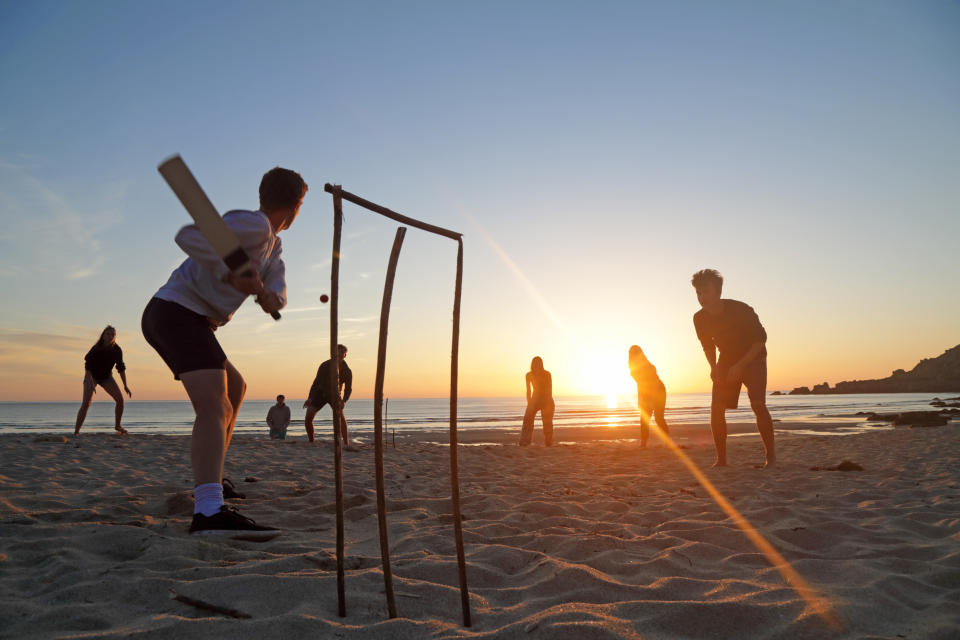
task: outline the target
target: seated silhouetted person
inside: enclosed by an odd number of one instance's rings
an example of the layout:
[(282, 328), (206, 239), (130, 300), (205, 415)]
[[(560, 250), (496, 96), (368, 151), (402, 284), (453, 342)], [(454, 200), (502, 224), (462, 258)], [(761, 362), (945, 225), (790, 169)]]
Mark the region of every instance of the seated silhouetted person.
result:
[(665, 417), (666, 391), (665, 386), (658, 376), (656, 368), (647, 358), (639, 346), (634, 345), (629, 348), (628, 362), (631, 375), (637, 384), (638, 402), (638, 407), (641, 413), (641, 447), (646, 447), (649, 434), (649, 425), (651, 414), (655, 417), (657, 426), (665, 433), (670, 433)]
[(544, 369), (543, 360), (539, 357), (534, 357), (531, 362), (531, 369), (525, 376), (526, 388), (527, 408), (524, 415), (519, 446), (526, 446), (531, 444), (536, 413), (540, 410), (543, 426), (545, 446), (551, 446), (553, 438), (553, 417), (555, 405), (552, 396), (552, 378), (550, 372)]

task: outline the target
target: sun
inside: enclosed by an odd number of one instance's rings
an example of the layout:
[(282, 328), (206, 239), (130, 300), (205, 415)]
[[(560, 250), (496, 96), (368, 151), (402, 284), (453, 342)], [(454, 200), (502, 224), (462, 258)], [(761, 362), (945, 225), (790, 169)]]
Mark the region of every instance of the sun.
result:
[(574, 367), (577, 373), (576, 381), (571, 385), (574, 390), (572, 395), (593, 396), (601, 406), (605, 404), (608, 409), (614, 409), (620, 406), (629, 406), (632, 402), (628, 399), (636, 394), (636, 384), (631, 377), (627, 362), (627, 353), (625, 349), (598, 349), (581, 354), (580, 358), (571, 360), (570, 365)]

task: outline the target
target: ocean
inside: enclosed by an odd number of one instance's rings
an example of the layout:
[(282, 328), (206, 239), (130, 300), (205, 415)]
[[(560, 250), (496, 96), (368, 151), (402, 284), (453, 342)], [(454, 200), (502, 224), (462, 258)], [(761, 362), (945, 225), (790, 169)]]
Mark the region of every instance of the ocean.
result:
[[(938, 394), (927, 393), (869, 394), (786, 396), (768, 396), (768, 405), (775, 422), (802, 421), (810, 424), (813, 432), (840, 435), (890, 427), (888, 423), (869, 423), (856, 412), (882, 412), (933, 410), (929, 403)], [(0, 433), (72, 433), (79, 402), (0, 402)], [(639, 424), (634, 398), (620, 397), (616, 406), (609, 407), (607, 397), (556, 397), (555, 428), (630, 426)], [(168, 434), (190, 434), (194, 411), (188, 401), (143, 402), (127, 401), (122, 424), (133, 433)], [(523, 397), (505, 398), (460, 398), (458, 404), (458, 430), (489, 429), (519, 430), (525, 405)], [(449, 427), (449, 399), (391, 399), (386, 404), (386, 428), (400, 435), (405, 430), (445, 432)], [(709, 423), (710, 393), (695, 394), (673, 394), (668, 397), (666, 416), (669, 423)], [(236, 434), (267, 434), (265, 416), (273, 401), (250, 400), (243, 403), (235, 430)], [(345, 411), (352, 436), (368, 437), (373, 429), (373, 399), (350, 399)], [(94, 401), (83, 426), (83, 432), (110, 432), (113, 428), (113, 401)], [(304, 436), (302, 399), (288, 400), (293, 417), (287, 436)], [(740, 409), (727, 411), (728, 422), (753, 422), (753, 416), (745, 393), (741, 396)], [(330, 411), (324, 409), (315, 420), (319, 437), (330, 437)], [(941, 399), (956, 394), (940, 394)]]

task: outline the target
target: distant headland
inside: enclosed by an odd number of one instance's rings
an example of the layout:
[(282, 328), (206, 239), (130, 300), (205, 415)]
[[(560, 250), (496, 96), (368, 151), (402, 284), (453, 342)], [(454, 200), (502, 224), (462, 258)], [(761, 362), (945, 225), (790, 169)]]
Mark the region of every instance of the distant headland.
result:
[(900, 369), (893, 371), (891, 376), (881, 379), (845, 381), (837, 383), (832, 389), (827, 381), (810, 387), (798, 387), (789, 392), (789, 395), (830, 394), (890, 393), (931, 392), (960, 392), (960, 344), (935, 358), (923, 359), (910, 372)]

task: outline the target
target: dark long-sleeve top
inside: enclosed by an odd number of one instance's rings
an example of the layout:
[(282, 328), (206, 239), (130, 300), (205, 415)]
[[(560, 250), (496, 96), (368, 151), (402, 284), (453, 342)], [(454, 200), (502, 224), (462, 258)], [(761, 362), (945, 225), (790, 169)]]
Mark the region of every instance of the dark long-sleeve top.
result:
[(117, 343), (103, 349), (99, 344), (91, 348), (85, 356), (85, 369), (90, 371), (95, 380), (101, 380), (110, 376), (115, 364), (118, 372), (123, 372), (126, 368), (122, 358), (122, 350)]
[(283, 406), (275, 405), (271, 406), (266, 417), (266, 421), (269, 426), (283, 429), (288, 427), (291, 419), (291, 411), (289, 406), (285, 404)]
[[(331, 360), (327, 360), (320, 365), (315, 378), (308, 395), (309, 398), (322, 398), (328, 400), (336, 396), (337, 392), (332, 390), (330, 383), (330, 372)], [(343, 401), (347, 402), (352, 392), (352, 372), (345, 362), (340, 362), (338, 367), (339, 371), (339, 386), (343, 388)]]
[(548, 371), (544, 370), (539, 372), (528, 371), (525, 379), (527, 384), (532, 387), (532, 391), (529, 402), (529, 406), (545, 406), (553, 404), (552, 389), (552, 374)]
[[(702, 308), (693, 316), (697, 336), (706, 352), (716, 347), (719, 351), (718, 367), (725, 368), (737, 363), (756, 342), (766, 342), (767, 335), (754, 310), (747, 304), (731, 299), (722, 299), (723, 307), (720, 314), (712, 315)], [(760, 356), (766, 356), (765, 345), (761, 351)]]
[(631, 368), (631, 375), (637, 383), (638, 389), (638, 395), (641, 397), (653, 397), (665, 393), (665, 385), (659, 377), (655, 366), (650, 363)]

